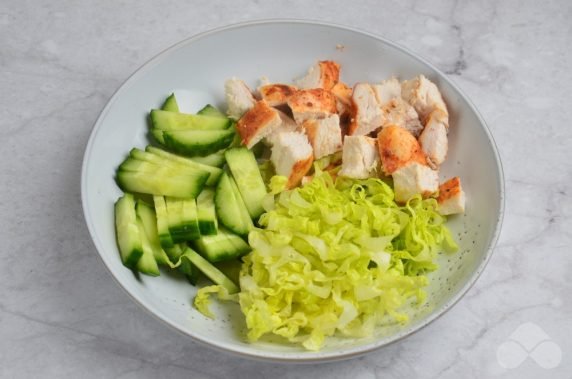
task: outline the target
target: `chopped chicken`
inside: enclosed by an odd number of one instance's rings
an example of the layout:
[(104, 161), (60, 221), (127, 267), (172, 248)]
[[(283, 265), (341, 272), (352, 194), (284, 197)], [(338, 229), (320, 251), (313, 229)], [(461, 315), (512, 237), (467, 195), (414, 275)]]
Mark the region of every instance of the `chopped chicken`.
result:
[(448, 142), (446, 122), (447, 116), (439, 110), (434, 110), (429, 116), (425, 127), (419, 138), (420, 145), (427, 158), (428, 162), (431, 167), (436, 168), (445, 161), (448, 149)]
[(317, 119), (324, 118), (332, 114), (336, 113), (336, 97), (329, 91), (318, 89), (308, 89), (296, 91), (294, 94), (289, 97), (288, 104), (292, 111), (294, 119), (298, 124), (302, 124), (305, 120), (312, 119)]
[(424, 165), (428, 164), (419, 144), (419, 143), (411, 133), (404, 128), (394, 125), (388, 125), (379, 132), (377, 138), (379, 153), (384, 173), (388, 175), (392, 174), (400, 168), (412, 162), (416, 162)]
[(439, 213), (443, 215), (447, 215), (464, 213), (466, 197), (464, 192), (462, 189), (460, 179), (459, 177), (453, 177), (439, 186), (439, 195), (437, 199), (439, 206)]
[(422, 75), (419, 76), (407, 81), (403, 81), (401, 88), (402, 97), (415, 108), (422, 122), (425, 123), (429, 115), (436, 110), (441, 110), (447, 117), (445, 125), (448, 127), (448, 113), (446, 105), (439, 90), (435, 84)]
[(371, 85), (367, 83), (357, 83), (354, 87), (352, 95), (352, 101), (354, 113), (352, 121), (349, 128), (349, 135), (366, 135), (378, 129), (383, 123), (383, 113), (376, 98), (375, 93)]
[(420, 194), (425, 198), (437, 192), (439, 187), (438, 177), (438, 173), (427, 166), (416, 162), (411, 162), (393, 172), (392, 177), (393, 177), (395, 196), (395, 200), (398, 202), (404, 203), (416, 194)]
[(265, 137), (273, 133), (282, 123), (281, 118), (277, 110), (269, 106), (265, 101), (262, 100), (255, 103), (254, 107), (245, 113), (239, 120), (237, 124), (237, 129), (242, 139), (242, 143), (250, 149), (257, 143)]
[(292, 188), (296, 186), (311, 168), (313, 161), (313, 154), (312, 147), (308, 141), (307, 137), (303, 133), (297, 132), (281, 132), (275, 139), (270, 158), (275, 168), (276, 174), (288, 177), (287, 187)]
[(370, 137), (358, 135), (359, 136), (346, 136), (344, 140), (342, 158), (342, 168), (338, 175), (358, 179), (364, 179), (372, 176), (376, 176), (376, 172), (379, 164), (379, 156), (375, 139)]
[(289, 132), (298, 131), (299, 127), (294, 120), (285, 113), (277, 109), (277, 111), (281, 119), (281, 124), (276, 128), (268, 135), (264, 139), (264, 141), (267, 145), (272, 146), (276, 137), (283, 132)]
[(268, 85), (259, 86), (258, 90), (260, 94), (262, 99), (266, 101), (270, 106), (275, 107), (286, 105), (289, 97), (295, 92), (297, 91), (297, 87), (285, 84), (268, 84)]
[(423, 129), (423, 126), (420, 121), (417, 113), (414, 108), (400, 97), (397, 97), (386, 103), (382, 108), (384, 115), (384, 122), (383, 126), (390, 125), (397, 125), (411, 132), (415, 137), (419, 136)]
[(352, 100), (351, 102), (352, 92), (352, 88), (341, 82), (338, 82), (331, 90), (335, 97), (336, 97), (338, 114), (341, 116), (351, 113), (351, 108)]
[(320, 61), (313, 65), (309, 70), (306, 76), (296, 81), (296, 83), (300, 88), (305, 89), (321, 88), (323, 89), (330, 90), (338, 82), (339, 78), (340, 68), (339, 64), (333, 61)]
[(233, 78), (225, 81), (225, 95), (228, 106), (227, 112), (230, 117), (238, 120), (249, 110), (253, 107), (256, 102), (256, 100), (247, 85), (240, 79)]
[(336, 114), (332, 115), (322, 119), (310, 119), (305, 121), (302, 126), (314, 151), (314, 158), (318, 159), (341, 150), (342, 146), (342, 136), (340, 126), (340, 117)]
[(399, 81), (394, 77), (383, 81), (379, 84), (372, 85), (377, 100), (380, 106), (384, 106), (393, 100), (401, 98), (401, 85)]

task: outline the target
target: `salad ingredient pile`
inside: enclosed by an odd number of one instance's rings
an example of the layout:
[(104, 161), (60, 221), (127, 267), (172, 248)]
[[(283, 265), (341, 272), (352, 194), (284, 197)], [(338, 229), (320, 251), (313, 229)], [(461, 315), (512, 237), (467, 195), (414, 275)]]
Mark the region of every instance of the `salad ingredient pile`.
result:
[[(428, 282), (427, 273), (438, 268), (434, 261), (439, 251), (451, 252), (458, 249), (445, 225), (447, 215), (464, 212), (465, 195), (457, 176), (439, 185), (438, 170), (448, 151), (449, 113), (437, 86), (422, 75), (402, 82), (394, 77), (379, 83), (357, 83), (352, 87), (340, 81), (340, 65), (332, 61), (319, 61), (295, 84), (263, 82), (254, 93), (241, 79), (233, 78), (225, 82), (227, 114), (208, 104), (196, 114), (181, 113), (175, 95), (168, 96), (161, 109), (150, 110), (150, 133), (155, 143), (142, 150), (134, 148), (117, 170), (116, 181), (125, 194), (115, 206), (117, 240), (124, 266), (151, 276), (161, 275), (159, 267), (181, 271), (193, 285), (199, 285), (194, 304), (201, 313), (213, 318), (208, 306), (211, 293), (220, 299), (238, 301), (245, 317), (249, 339), (255, 341), (267, 334), (279, 335), (312, 351), (322, 348), (326, 337), (337, 333), (353, 337), (369, 336), (380, 324), (408, 321), (403, 306), (424, 300), (423, 288)], [(204, 276), (215, 284), (202, 286)]]

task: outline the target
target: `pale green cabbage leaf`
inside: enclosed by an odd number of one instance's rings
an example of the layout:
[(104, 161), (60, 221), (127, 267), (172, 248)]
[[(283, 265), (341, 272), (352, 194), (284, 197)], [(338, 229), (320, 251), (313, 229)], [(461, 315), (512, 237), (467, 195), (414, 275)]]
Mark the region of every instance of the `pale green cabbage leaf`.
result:
[[(266, 213), (258, 220), (261, 228), (250, 231), (249, 242), (253, 251), (244, 257), (240, 278), (239, 304), (246, 319), (249, 340), (254, 341), (267, 334), (279, 335), (292, 342), (301, 343), (307, 350), (319, 350), (327, 337), (337, 333), (352, 337), (370, 336), (376, 326), (389, 320), (406, 323), (409, 317), (399, 309), (411, 302), (421, 304), (425, 298), (423, 287), (429, 283), (425, 273), (436, 269), (435, 257), (439, 251), (455, 252), (457, 246), (444, 224), (447, 219), (437, 213), (437, 200), (414, 197), (404, 207), (394, 203), (394, 193), (390, 186), (380, 179), (353, 180), (342, 178), (335, 180), (316, 166), (313, 180), (302, 187), (286, 191), (284, 178), (276, 176), (270, 184), (273, 202), (272, 207), (265, 201)], [(203, 292), (217, 292), (213, 289)]]

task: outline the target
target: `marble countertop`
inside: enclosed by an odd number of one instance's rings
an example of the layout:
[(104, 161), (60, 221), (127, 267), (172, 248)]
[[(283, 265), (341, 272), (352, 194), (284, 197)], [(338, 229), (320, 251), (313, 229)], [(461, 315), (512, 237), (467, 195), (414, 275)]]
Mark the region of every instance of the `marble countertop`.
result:
[[(0, 378), (92, 378), (215, 378), (238, 377), (300, 378), (315, 377), (340, 378), (472, 378), (495, 377), (534, 378), (569, 378), (572, 374), (572, 227), (571, 100), (566, 91), (572, 86), (572, 3), (564, 0), (547, 2), (527, 1), (366, 1), (351, 5), (346, 1), (307, 1), (270, 2), (238, 0), (232, 2), (202, 1), (120, 1), (79, 2), (71, 1), (0, 1), (0, 121), (3, 133), (0, 151), (0, 344)], [(504, 228), (493, 258), (475, 287), (448, 313), (412, 337), (355, 360), (321, 365), (291, 366), (260, 363), (222, 355), (198, 345), (159, 322), (132, 302), (113, 280), (96, 253), (84, 223), (80, 201), (80, 168), (86, 141), (99, 112), (116, 89), (139, 66), (166, 47), (199, 32), (234, 22), (271, 17), (312, 18), (355, 26), (385, 36), (428, 58), (447, 74), (469, 95), (489, 124), (500, 149), (506, 176), (507, 201)]]

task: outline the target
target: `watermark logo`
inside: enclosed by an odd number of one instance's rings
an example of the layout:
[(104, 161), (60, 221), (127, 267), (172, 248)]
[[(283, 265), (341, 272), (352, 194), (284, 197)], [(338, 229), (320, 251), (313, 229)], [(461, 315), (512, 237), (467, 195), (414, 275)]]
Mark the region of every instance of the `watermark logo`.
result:
[(546, 369), (556, 368), (560, 365), (562, 358), (562, 352), (560, 346), (556, 343), (536, 324), (529, 322), (521, 325), (510, 335), (507, 341), (500, 345), (497, 349), (497, 358), (498, 362), (503, 368), (512, 369), (519, 367), (529, 357), (540, 367)]

